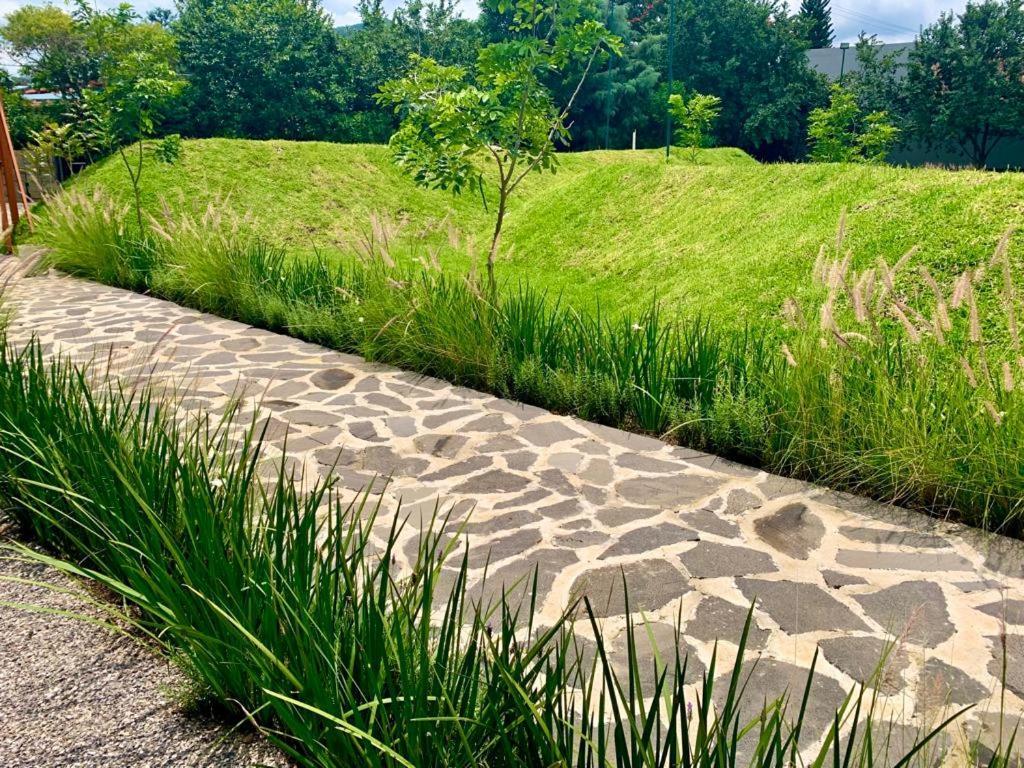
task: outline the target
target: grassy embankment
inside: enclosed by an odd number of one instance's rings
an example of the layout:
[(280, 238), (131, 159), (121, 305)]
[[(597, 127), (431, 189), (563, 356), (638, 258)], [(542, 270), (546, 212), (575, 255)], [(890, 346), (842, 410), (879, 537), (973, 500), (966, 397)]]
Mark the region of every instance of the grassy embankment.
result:
[[(656, 297), (669, 314), (706, 315), (720, 328), (774, 322), (786, 298), (809, 300), (818, 294), (809, 278), (821, 244), (832, 241), (842, 210), (848, 211), (846, 242), (856, 268), (870, 266), (879, 256), (892, 263), (915, 244), (921, 251), (908, 266), (928, 265), (940, 283), (987, 259), (1006, 227), (1024, 224), (1024, 175), (855, 165), (760, 165), (737, 149), (707, 150), (697, 166), (680, 155), (667, 164), (661, 151), (588, 152), (562, 156), (558, 173), (532, 176), (513, 201), (503, 240), (505, 252), (497, 273), (508, 284), (524, 279), (582, 309), (642, 310)], [(202, 210), (210, 201), (239, 214), (252, 213), (255, 232), (292, 253), (308, 254), (316, 248), (351, 252), (370, 231), (371, 214), (406, 222), (391, 249), (398, 256), (420, 255), (437, 246), (442, 266), (458, 273), (469, 269), (466, 241), (473, 239), (482, 258), (492, 225), (479, 196), (419, 189), (392, 164), (385, 146), (216, 140), (187, 141), (178, 164), (149, 163), (143, 181), (145, 205), (156, 213), (162, 199), (174, 210)], [(114, 157), (83, 173), (71, 186), (86, 193), (99, 186), (126, 201), (130, 196), (125, 171)], [(449, 223), (462, 234), (460, 248), (449, 247)], [(990, 297), (984, 289), (978, 294), (984, 308)]]
[[(478, 234), (488, 219), (475, 201), (418, 190), (389, 166), (380, 148), (217, 142), (188, 143), (180, 166), (151, 166), (148, 197), (179, 201), (158, 213), (140, 238), (125, 205), (109, 201), (125, 191), (118, 169), (109, 163), (76, 180), (72, 194), (52, 203), (39, 236), (54, 248), (51, 263), (74, 273), (137, 290), (562, 412), (673, 439), (787, 474), (874, 496), (1013, 535), (1024, 531), (1024, 464), (1020, 461), (1024, 431), (1024, 358), (1019, 341), (1019, 248), (1012, 235), (993, 237), (1019, 216), (1019, 176), (849, 166), (761, 166), (727, 151), (706, 154), (713, 164), (665, 163), (653, 153), (597, 153), (566, 158), (559, 176), (536, 178), (513, 213), (504, 291), (492, 298), (462, 277), (469, 264), (464, 237), (448, 231), (447, 223)], [(602, 314), (553, 306), (551, 291), (561, 291), (579, 307), (598, 303), (574, 262), (599, 244), (606, 255), (589, 259), (597, 277), (602, 258), (626, 261), (637, 275), (618, 275), (600, 295)], [(627, 205), (629, 183), (647, 184), (661, 205), (608, 231), (600, 206)], [(386, 203), (408, 220), (404, 237), (372, 216)], [(338, 246), (312, 259), (308, 252), (331, 224)], [(410, 267), (412, 256), (436, 253), (440, 270)], [(783, 298), (803, 293), (799, 309), (784, 323)], [(663, 293), (662, 311), (650, 311), (645, 289)], [(833, 220), (844, 207), (850, 211), (837, 238)], [(553, 245), (530, 247), (529, 227)], [(659, 263), (676, 261), (679, 265), (659, 280)], [(90, 186), (102, 194), (96, 201), (80, 193)], [(238, 222), (237, 210), (254, 212), (252, 220)], [(901, 258), (915, 240), (923, 249)], [(529, 217), (530, 205), (549, 217)]]

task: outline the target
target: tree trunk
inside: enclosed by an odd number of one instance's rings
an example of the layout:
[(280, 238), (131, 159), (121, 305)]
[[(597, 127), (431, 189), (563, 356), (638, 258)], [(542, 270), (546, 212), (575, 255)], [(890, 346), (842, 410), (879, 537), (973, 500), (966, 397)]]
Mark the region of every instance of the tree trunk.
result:
[(496, 289), (496, 282), (494, 274), (494, 264), (500, 244), (501, 231), (507, 202), (508, 192), (503, 185), (499, 192), (499, 202), (496, 221), (487, 261), (488, 286), (492, 294)]

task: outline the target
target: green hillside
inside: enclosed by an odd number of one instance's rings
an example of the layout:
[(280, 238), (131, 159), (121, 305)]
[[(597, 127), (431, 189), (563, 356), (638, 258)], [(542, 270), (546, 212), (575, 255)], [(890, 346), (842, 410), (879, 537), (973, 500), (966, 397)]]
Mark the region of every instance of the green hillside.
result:
[[(516, 197), (509, 215), (498, 276), (505, 281), (528, 279), (585, 308), (635, 309), (658, 297), (672, 310), (701, 311), (731, 325), (775, 316), (784, 299), (811, 291), (809, 275), (820, 245), (832, 241), (841, 210), (848, 210), (848, 245), (856, 263), (867, 264), (882, 256), (892, 261), (913, 245), (921, 245), (920, 261), (946, 277), (987, 258), (1006, 226), (1024, 224), (1024, 175), (853, 165), (760, 165), (736, 149), (706, 150), (695, 165), (680, 152), (667, 164), (661, 151), (618, 151), (565, 154), (555, 175), (533, 176)], [(171, 207), (203, 208), (210, 202), (252, 215), (253, 226), (267, 237), (297, 253), (321, 249), (350, 249), (370, 231), (374, 213), (403, 223), (390, 251), (405, 260), (437, 248), (442, 265), (453, 270), (468, 270), (467, 240), (484, 253), (492, 221), (477, 193), (458, 196), (418, 188), (391, 164), (385, 146), (215, 140), (185, 141), (181, 160), (174, 166), (150, 161), (144, 179), (146, 206), (156, 212), (161, 198)], [(99, 185), (128, 200), (127, 175), (116, 156), (82, 174), (72, 186), (88, 191)], [(449, 246), (451, 226), (461, 233), (459, 249)]]

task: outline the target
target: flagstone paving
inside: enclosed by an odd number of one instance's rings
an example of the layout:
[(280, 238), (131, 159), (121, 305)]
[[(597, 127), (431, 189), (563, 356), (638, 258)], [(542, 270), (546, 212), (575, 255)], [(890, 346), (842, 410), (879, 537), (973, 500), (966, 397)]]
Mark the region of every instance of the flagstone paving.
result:
[[(474, 581), (488, 568), (489, 594), (536, 571), (542, 622), (552, 622), (573, 598), (587, 594), (605, 628), (615, 663), (621, 664), (625, 643), (623, 573), (629, 585), (629, 608), (651, 626), (638, 641), (644, 648), (655, 642), (664, 658), (678, 620), (695, 682), (710, 663), (716, 640), (719, 644), (718, 674), (731, 661), (748, 606), (757, 601), (748, 654), (761, 657), (747, 694), (753, 706), (789, 686), (801, 689), (816, 648), (820, 652), (808, 725), (823, 730), (853, 683), (872, 674), (887, 641), (897, 645), (877, 686), (887, 708), (914, 729), (931, 725), (951, 706), (977, 705), (971, 717), (987, 724), (999, 709), (1004, 641), (1007, 661), (1005, 708), (1016, 717), (1024, 707), (1024, 544), (769, 474), (681, 447), (518, 404), (125, 291), (54, 275), (25, 279), (14, 287), (13, 340), (23, 342), (34, 333), (52, 350), (114, 366), (124, 375), (151, 369), (156, 380), (191, 381), (183, 406), (217, 410), (236, 395), (265, 412), (268, 438), (278, 449), (287, 437), (289, 466), (309, 481), (332, 474), (354, 494), (372, 484), (384, 508), (411, 516), (400, 556), (407, 559), (415, 553), (416, 527), (430, 520), (438, 500), (465, 529)], [(378, 477), (391, 476), (386, 490)]]

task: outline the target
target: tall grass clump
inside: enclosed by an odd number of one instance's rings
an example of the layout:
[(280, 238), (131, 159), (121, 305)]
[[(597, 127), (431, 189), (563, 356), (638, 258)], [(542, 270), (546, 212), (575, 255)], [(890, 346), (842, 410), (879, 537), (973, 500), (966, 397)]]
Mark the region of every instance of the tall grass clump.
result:
[[(634, 638), (644, 627), (629, 623), (626, 673), (610, 662), (600, 625), (587, 604), (572, 607), (552, 628), (533, 624), (536, 590), (485, 605), (468, 599), (466, 557), (451, 556), (449, 527), (442, 512), (421, 540), (411, 567), (401, 569), (394, 556), (402, 527), (400, 512), (387, 522), (365, 496), (346, 502), (329, 482), (305, 485), (282, 470), (269, 482), (258, 479), (263, 453), (259, 430), (234, 421), (176, 414), (174, 401), (156, 397), (143, 387), (127, 389), (105, 373), (46, 358), (34, 341), (17, 352), (0, 339), (0, 494), (4, 511), (54, 554), (14, 546), (14, 552), (99, 583), (136, 608), (133, 623), (180, 660), (212, 704), (257, 726), (298, 764), (306, 766), (509, 766), (722, 768), (732, 766), (834, 765), (848, 767), (925, 765), (931, 749), (952, 741), (935, 739), (960, 713), (955, 713), (900, 754), (888, 748), (877, 697), (863, 688), (850, 692), (823, 735), (803, 726), (812, 687), (767, 701), (745, 699), (744, 629), (734, 670), (719, 672), (714, 658), (700, 684), (686, 686), (687, 658), (679, 653), (656, 662), (642, 659)], [(588, 661), (571, 622), (581, 615), (590, 625), (595, 650)], [(653, 686), (644, 686), (643, 664), (656, 663)]]
[[(672, 320), (656, 306), (634, 318), (581, 312), (522, 283), (487, 292), (475, 275), (459, 276), (441, 270), (436, 252), (426, 252), (418, 267), (398, 265), (390, 252), (396, 226), (374, 216), (356, 254), (294, 258), (251, 234), (244, 221), (224, 218), (212, 207), (199, 215), (177, 214), (153, 218), (143, 236), (126, 239), (110, 204), (73, 195), (49, 217), (50, 264), (75, 274), (149, 292), (174, 301), (472, 387), (615, 426), (656, 435), (781, 472), (1014, 535), (1024, 533), (1024, 468), (1021, 464), (1023, 359), (1019, 339), (1020, 304), (1007, 236), (988, 263), (970, 269), (951, 286), (940, 286), (927, 270), (915, 269), (913, 252), (897, 262), (854, 272), (841, 229), (832, 253), (823, 252), (816, 271), (819, 307), (788, 305), (791, 328), (720, 333), (706, 319)], [(983, 280), (995, 281), (1002, 299), (1001, 317), (985, 317), (974, 295)], [(995, 333), (1009, 345), (986, 342)]]

